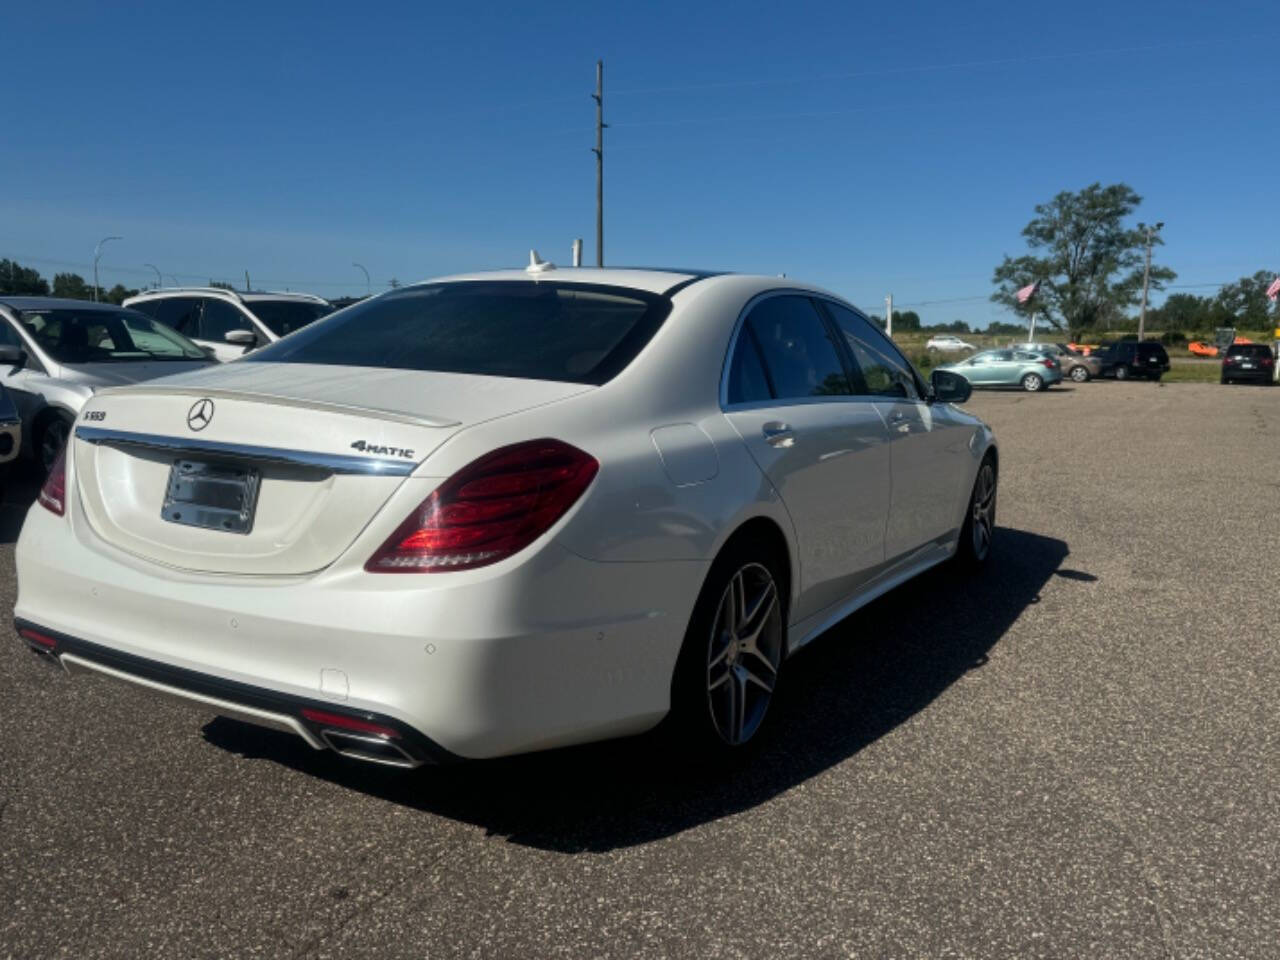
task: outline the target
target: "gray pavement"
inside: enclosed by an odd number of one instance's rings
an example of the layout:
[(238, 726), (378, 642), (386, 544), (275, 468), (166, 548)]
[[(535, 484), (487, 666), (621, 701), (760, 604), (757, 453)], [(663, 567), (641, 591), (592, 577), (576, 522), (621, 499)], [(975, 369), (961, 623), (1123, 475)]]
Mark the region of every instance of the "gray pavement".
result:
[[(1003, 446), (997, 554), (983, 578), (938, 570), (876, 602), (790, 662), (771, 731), (750, 763), (735, 771), (689, 767), (649, 737), (513, 760), (397, 774), (317, 755), (293, 739), (156, 701), (103, 681), (62, 676), (11, 639), (0, 647), (0, 957), (1152, 957), (1280, 957), (1280, 533), (1280, 389), (1106, 382), (1056, 389), (1044, 395), (982, 393), (970, 405), (994, 425)], [(16, 482), (0, 511), (0, 607), (13, 604), (12, 542), (33, 489)]]

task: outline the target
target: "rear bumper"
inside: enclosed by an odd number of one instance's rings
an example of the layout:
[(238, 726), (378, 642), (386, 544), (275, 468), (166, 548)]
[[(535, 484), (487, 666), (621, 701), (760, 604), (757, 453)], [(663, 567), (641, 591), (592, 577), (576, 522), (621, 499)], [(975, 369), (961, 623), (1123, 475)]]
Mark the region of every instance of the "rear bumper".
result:
[(1231, 368), (1223, 368), (1222, 377), (1234, 381), (1243, 381), (1268, 382), (1273, 381), (1274, 373), (1272, 368), (1242, 369), (1235, 367)]
[(672, 671), (707, 565), (702, 562), (589, 562), (549, 539), (494, 567), (456, 573), (391, 576), (339, 569), (299, 578), (193, 576), (143, 561), (101, 543), (74, 508), (59, 518), (37, 504), (30, 509), (14, 553), (19, 585), (15, 618), (55, 638), (60, 662), (130, 680), (213, 699), (213, 710), (242, 716), (241, 706), (296, 720), (303, 706), (320, 707), (404, 731), (424, 762), (441, 757), (491, 757), (640, 732), (656, 724), (668, 711)]
[(459, 759), (398, 719), (367, 711), (347, 710), (328, 701), (295, 696), (186, 669), (129, 654), (62, 633), (18, 618), (14, 628), (31, 649), (52, 659), (72, 674), (88, 673), (107, 676), (164, 696), (179, 699), (223, 715), (298, 735), (316, 750), (329, 748), (359, 756), (349, 747), (351, 728), (339, 722), (321, 723), (307, 716), (304, 711), (313, 711), (384, 729), (388, 732), (375, 734), (364, 729), (362, 739), (367, 745), (360, 758), (407, 768)]

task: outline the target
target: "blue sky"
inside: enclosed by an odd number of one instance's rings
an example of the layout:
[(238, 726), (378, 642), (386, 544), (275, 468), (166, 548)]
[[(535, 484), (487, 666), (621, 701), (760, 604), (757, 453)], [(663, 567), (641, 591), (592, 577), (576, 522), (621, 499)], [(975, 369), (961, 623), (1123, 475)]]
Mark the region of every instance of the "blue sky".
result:
[(981, 326), (1006, 314), (986, 301), (992, 269), (1004, 253), (1022, 252), (1021, 231), (1037, 202), (1096, 181), (1131, 183), (1146, 200), (1138, 216), (1167, 222), (1161, 260), (1179, 272), (1178, 285), (1210, 285), (1280, 264), (1277, 4), (1270, 2), (1081, 3), (705, 4), (163, 4), (10, 4), (4, 13), (6, 122), (0, 140), (0, 251), (44, 272), (74, 269), (87, 276), (95, 241), (119, 233), (102, 258), (103, 283), (146, 284), (149, 262), (185, 282), (252, 277), (255, 286), (304, 288), (328, 296), (363, 292), (362, 262), (379, 287), (457, 271), (522, 264), (530, 247), (562, 263), (579, 235), (594, 262), (593, 88), (595, 59), (606, 63), (606, 260), (615, 264), (685, 265), (774, 273), (822, 283), (875, 312), (889, 292), (929, 323), (962, 319)]

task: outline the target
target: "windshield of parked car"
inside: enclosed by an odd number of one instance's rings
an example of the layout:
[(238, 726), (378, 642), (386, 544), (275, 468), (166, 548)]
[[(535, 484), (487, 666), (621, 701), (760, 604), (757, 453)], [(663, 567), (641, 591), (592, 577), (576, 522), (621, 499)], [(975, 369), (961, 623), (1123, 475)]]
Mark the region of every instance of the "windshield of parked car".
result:
[(306, 326), (316, 320), (333, 312), (334, 308), (327, 303), (287, 300), (251, 300), (244, 305), (277, 336), (282, 337)]
[(204, 360), (208, 357), (199, 347), (172, 329), (132, 310), (53, 308), (18, 311), (18, 318), (37, 344), (57, 362), (71, 364), (107, 362)]
[(458, 373), (596, 384), (604, 383), (621, 371), (650, 339), (667, 315), (670, 303), (660, 296), (627, 288), (546, 281), (475, 281), (424, 285), (392, 292), (347, 308), (285, 339), (246, 356), (241, 362), (276, 362), (344, 365)]

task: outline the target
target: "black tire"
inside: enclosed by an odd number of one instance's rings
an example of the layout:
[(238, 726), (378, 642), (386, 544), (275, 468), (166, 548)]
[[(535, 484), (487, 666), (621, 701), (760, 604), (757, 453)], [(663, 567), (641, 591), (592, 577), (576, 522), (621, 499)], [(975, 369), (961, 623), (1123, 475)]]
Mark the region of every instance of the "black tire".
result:
[(1152, 375), (1151, 376), (1152, 381), (1158, 383), (1160, 382), (1163, 375), (1163, 373), (1159, 372)]
[(1115, 367), (1114, 374), (1116, 380), (1126, 380), (1129, 376), (1129, 371), (1127, 367), (1123, 365)]
[[(963, 567), (973, 569), (981, 567), (989, 558), (994, 542), (998, 488), (998, 470), (994, 457), (988, 453), (980, 465), (966, 510), (965, 520), (962, 525), (956, 557), (957, 562)], [(979, 536), (984, 526), (985, 534)]]
[[(676, 666), (672, 690), (671, 728), (679, 748), (700, 757), (734, 758), (743, 754), (755, 743), (768, 716), (785, 655), (787, 587), (782, 562), (768, 542), (749, 536), (729, 544), (712, 566), (694, 608)], [(725, 635), (726, 603), (747, 614), (733, 638)], [(748, 646), (747, 635), (754, 629), (758, 636)], [(736, 732), (730, 717), (739, 718)]]
[(67, 442), (73, 423), (73, 417), (61, 411), (55, 411), (47, 414), (40, 422), (35, 438), (34, 452), (42, 475), (47, 475), (58, 455)]
[(1037, 392), (1046, 389), (1045, 381), (1042, 377), (1034, 373), (1028, 373), (1023, 376), (1020, 382), (1023, 389), (1028, 392)]
[(1070, 377), (1074, 382), (1079, 383), (1087, 382), (1091, 378), (1088, 369), (1082, 365), (1076, 365), (1070, 372)]

